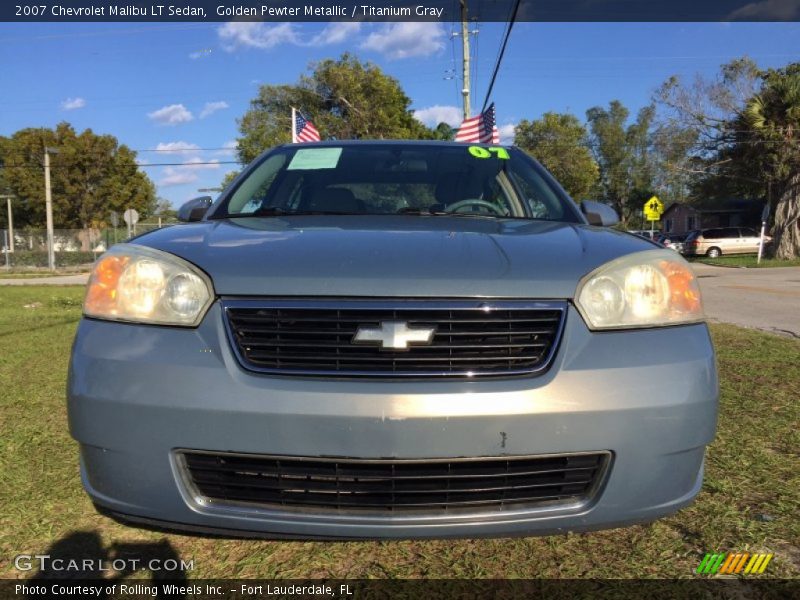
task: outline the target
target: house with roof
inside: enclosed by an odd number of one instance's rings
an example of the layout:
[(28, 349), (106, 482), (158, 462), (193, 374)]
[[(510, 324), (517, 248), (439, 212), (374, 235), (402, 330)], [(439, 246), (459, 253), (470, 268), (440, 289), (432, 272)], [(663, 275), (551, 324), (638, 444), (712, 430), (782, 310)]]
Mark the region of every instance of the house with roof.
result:
[(728, 199), (707, 205), (676, 203), (671, 204), (664, 212), (661, 217), (662, 230), (666, 233), (681, 234), (697, 229), (739, 226), (750, 227), (756, 229), (760, 226), (760, 217), (764, 204), (762, 200), (742, 199)]

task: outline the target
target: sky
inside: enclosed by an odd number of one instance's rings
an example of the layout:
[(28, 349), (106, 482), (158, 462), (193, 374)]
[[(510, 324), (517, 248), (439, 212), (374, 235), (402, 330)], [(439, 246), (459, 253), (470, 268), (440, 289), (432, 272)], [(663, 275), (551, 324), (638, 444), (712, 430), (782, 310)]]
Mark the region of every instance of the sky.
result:
[[(205, 189), (218, 186), (226, 173), (239, 168), (233, 150), (238, 132), (237, 119), (245, 113), (261, 84), (293, 84), (312, 62), (337, 57), (347, 51), (375, 63), (401, 83), (419, 119), (433, 126), (443, 120), (457, 126), (461, 118), (460, 71), (460, 40), (450, 34), (460, 28), (449, 23), (340, 24), (236, 23), (0, 23), (0, 135), (8, 136), (25, 127), (51, 127), (68, 120), (79, 131), (88, 128), (99, 134), (110, 134), (137, 152), (140, 164), (157, 186), (157, 193), (176, 207)], [(800, 59), (800, 23), (517, 23), (513, 29), (492, 96), (503, 142), (512, 142), (514, 125), (523, 119), (534, 120), (547, 111), (570, 112), (585, 120), (586, 109), (619, 99), (634, 113), (650, 102), (654, 90), (669, 77), (715, 76), (721, 64), (747, 54), (763, 67), (778, 67)], [(471, 39), (473, 54), (473, 113), (483, 104), (505, 24), (477, 24)]]

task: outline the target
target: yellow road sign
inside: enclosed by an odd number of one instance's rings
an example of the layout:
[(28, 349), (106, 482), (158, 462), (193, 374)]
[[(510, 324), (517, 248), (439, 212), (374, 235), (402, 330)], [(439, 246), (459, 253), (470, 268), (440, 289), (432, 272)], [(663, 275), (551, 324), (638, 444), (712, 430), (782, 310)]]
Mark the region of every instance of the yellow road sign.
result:
[(659, 221), (664, 210), (664, 206), (658, 197), (654, 195), (646, 201), (643, 207), (645, 218), (649, 221)]

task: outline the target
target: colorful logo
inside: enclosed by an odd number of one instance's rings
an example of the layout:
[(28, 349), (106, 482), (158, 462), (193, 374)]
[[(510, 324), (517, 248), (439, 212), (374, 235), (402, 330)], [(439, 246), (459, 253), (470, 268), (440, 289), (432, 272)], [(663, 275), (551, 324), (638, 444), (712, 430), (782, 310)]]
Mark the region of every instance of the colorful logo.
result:
[(746, 553), (707, 553), (696, 570), (696, 574), (760, 574), (764, 572), (768, 564), (772, 558), (774, 554), (756, 553), (752, 554)]

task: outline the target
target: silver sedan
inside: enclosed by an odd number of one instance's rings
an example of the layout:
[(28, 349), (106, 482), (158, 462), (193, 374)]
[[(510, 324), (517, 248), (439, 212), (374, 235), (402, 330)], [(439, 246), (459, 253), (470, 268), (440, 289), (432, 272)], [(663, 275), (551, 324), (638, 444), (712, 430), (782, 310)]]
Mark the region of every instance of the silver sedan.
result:
[(383, 538), (497, 536), (591, 530), (654, 520), (688, 505), (702, 487), (704, 454), (715, 433), (718, 389), (714, 355), (694, 274), (680, 255), (606, 226), (616, 221), (613, 211), (597, 203), (575, 204), (544, 169), (518, 149), (503, 146), (389, 141), (298, 144), (274, 148), (255, 161), (213, 203), (206, 197), (189, 202), (180, 211), (185, 224), (154, 231), (112, 248), (94, 265), (72, 354), (68, 387), (69, 427), (79, 446), (83, 485), (98, 507), (132, 522), (235, 535), (316, 538)]

